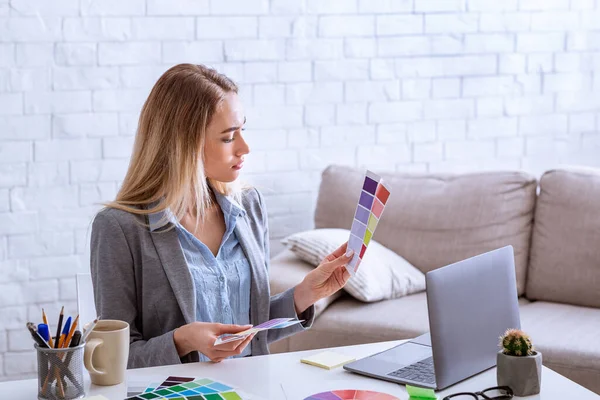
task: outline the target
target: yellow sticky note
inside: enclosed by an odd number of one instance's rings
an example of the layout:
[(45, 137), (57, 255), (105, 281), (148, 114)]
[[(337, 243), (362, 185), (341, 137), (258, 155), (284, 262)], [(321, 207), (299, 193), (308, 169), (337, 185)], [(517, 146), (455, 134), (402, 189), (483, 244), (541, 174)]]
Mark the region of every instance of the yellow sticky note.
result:
[(355, 361), (355, 358), (346, 355), (333, 352), (327, 351), (301, 359), (301, 362), (307, 364), (319, 367), (330, 370), (341, 366), (350, 362)]

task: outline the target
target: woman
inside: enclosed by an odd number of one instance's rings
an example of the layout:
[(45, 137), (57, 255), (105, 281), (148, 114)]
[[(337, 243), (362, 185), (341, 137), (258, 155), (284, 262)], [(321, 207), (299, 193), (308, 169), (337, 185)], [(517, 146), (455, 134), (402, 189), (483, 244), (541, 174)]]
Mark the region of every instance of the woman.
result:
[[(249, 148), (242, 135), (245, 119), (235, 83), (213, 70), (200, 65), (180, 64), (166, 71), (157, 81), (141, 111), (136, 139), (128, 171), (116, 199), (97, 215), (92, 226), (91, 267), (97, 313), (104, 319), (118, 319), (130, 323), (129, 368), (143, 367), (197, 361), (219, 362), (228, 357), (268, 354), (268, 344), (310, 327), (314, 318), (314, 303), (342, 288), (350, 276), (343, 266), (352, 258), (352, 253), (345, 254), (347, 243), (331, 254), (296, 287), (275, 296), (270, 296), (268, 280), (269, 250), (267, 215), (263, 198), (255, 188), (243, 188), (236, 182)], [(213, 346), (217, 336), (226, 333), (235, 333), (273, 318), (295, 317), (305, 321), (285, 329), (266, 331), (239, 341)]]

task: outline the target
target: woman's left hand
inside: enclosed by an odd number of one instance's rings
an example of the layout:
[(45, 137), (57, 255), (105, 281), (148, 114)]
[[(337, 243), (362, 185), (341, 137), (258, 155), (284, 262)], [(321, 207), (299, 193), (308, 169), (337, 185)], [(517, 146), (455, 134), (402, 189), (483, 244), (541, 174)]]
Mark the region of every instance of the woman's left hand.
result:
[(346, 270), (345, 266), (352, 258), (355, 253), (351, 250), (346, 255), (347, 246), (347, 242), (323, 259), (319, 266), (305, 276), (304, 280), (297, 286), (294, 292), (294, 298), (297, 314), (299, 315), (320, 299), (328, 296), (343, 288), (350, 277), (350, 273)]

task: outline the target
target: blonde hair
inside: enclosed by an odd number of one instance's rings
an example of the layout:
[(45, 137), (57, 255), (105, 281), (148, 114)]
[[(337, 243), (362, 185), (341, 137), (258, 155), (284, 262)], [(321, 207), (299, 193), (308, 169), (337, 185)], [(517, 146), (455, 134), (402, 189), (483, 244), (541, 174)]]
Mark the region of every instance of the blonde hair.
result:
[(225, 195), (233, 195), (239, 202), (240, 196), (239, 185), (235, 183), (226, 183), (206, 178), (204, 170), (204, 148), (206, 140), (206, 130), (215, 112), (227, 93), (238, 92), (238, 87), (232, 80), (212, 69), (202, 65), (180, 64), (170, 68), (158, 79), (141, 110), (133, 151), (127, 173), (115, 200), (104, 205), (139, 215), (147, 215), (168, 209), (179, 221), (188, 212), (194, 212), (197, 223), (206, 216), (206, 211), (213, 203), (210, 192), (211, 188)]

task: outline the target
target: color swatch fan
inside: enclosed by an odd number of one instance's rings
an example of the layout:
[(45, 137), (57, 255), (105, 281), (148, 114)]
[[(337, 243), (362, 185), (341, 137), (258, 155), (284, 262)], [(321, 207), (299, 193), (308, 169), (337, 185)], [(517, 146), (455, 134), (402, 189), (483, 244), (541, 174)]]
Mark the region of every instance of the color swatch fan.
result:
[(241, 400), (252, 399), (252, 397), (246, 393), (242, 393), (231, 387), (222, 383), (206, 378), (183, 377), (171, 376), (159, 384), (151, 384), (143, 393), (139, 393), (125, 400), (161, 400), (166, 399), (189, 400)]
[(257, 333), (264, 330), (275, 329), (280, 329), (284, 328), (300, 323), (304, 322), (304, 320), (299, 320), (291, 318), (276, 318), (263, 323), (241, 332), (233, 334), (223, 334), (217, 337), (217, 339), (213, 345), (215, 346), (220, 344), (227, 343), (232, 341), (244, 339), (250, 335)]
[(394, 396), (382, 393), (372, 391), (362, 390), (334, 390), (336, 391), (325, 392), (319, 393), (306, 398), (303, 400), (372, 400), (401, 400)]
[(389, 189), (384, 185), (381, 177), (371, 171), (367, 171), (352, 225), (351, 230), (348, 247), (354, 250), (354, 256), (346, 267), (350, 274), (354, 275), (358, 269), (383, 212), (386, 204), (390, 195)]

